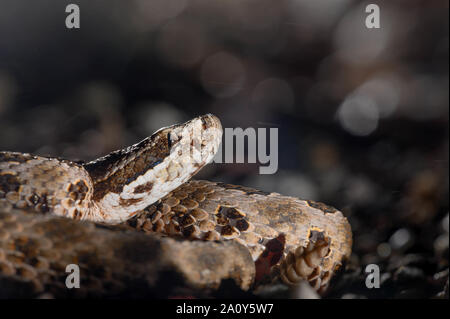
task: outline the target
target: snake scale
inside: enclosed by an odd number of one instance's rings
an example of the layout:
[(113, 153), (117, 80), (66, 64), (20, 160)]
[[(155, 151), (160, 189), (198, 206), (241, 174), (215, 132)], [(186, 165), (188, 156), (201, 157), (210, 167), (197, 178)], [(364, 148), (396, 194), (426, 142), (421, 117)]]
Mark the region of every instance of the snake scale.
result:
[(156, 260), (170, 260), (171, 265), (176, 264), (185, 277), (201, 286), (208, 286), (215, 278), (238, 277), (240, 286), (248, 289), (262, 268), (268, 270), (267, 277), (276, 278), (293, 285), (305, 279), (318, 291), (325, 291), (332, 277), (351, 253), (352, 235), (349, 223), (340, 211), (321, 203), (269, 193), (246, 187), (201, 180), (190, 180), (202, 167), (212, 160), (221, 142), (222, 130), (220, 119), (208, 113), (184, 123), (160, 129), (151, 136), (136, 144), (87, 163), (81, 163), (14, 152), (0, 152), (0, 296), (20, 295), (25, 291), (33, 291), (32, 297), (64, 286), (65, 266), (69, 263), (79, 263), (88, 290), (100, 286), (105, 290), (136, 289), (140, 280), (157, 280), (149, 277)]

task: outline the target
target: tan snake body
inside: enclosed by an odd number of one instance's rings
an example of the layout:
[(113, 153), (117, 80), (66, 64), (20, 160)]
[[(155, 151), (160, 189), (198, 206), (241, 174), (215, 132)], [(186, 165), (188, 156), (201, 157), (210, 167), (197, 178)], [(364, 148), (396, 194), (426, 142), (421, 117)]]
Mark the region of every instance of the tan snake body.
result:
[[(207, 241), (230, 240), (246, 247), (254, 261), (269, 259), (268, 247), (282, 234), (283, 242), (278, 258), (268, 261), (272, 278), (279, 277), (290, 285), (306, 279), (317, 290), (324, 291), (333, 275), (351, 253), (352, 237), (350, 225), (341, 212), (324, 204), (238, 186), (206, 181), (188, 180), (202, 167), (211, 161), (220, 144), (222, 132), (221, 123), (215, 116), (208, 114), (179, 125), (163, 128), (139, 143), (86, 164), (78, 164), (70, 161), (10, 152), (0, 152), (0, 283), (13, 277), (27, 276), (36, 291), (43, 291), (61, 276), (55, 274), (64, 262), (79, 262), (85, 254), (89, 255), (87, 264), (110, 263), (117, 264), (117, 250), (114, 245), (105, 248), (103, 238), (110, 238), (115, 243), (119, 237), (126, 242), (129, 238), (143, 242), (142, 235), (111, 229), (95, 229), (61, 221), (55, 215), (105, 224), (117, 224), (147, 233), (159, 233), (175, 238), (179, 236)], [(93, 233), (99, 242), (90, 244), (88, 239), (70, 234), (72, 228), (75, 234)], [(173, 242), (194, 251), (200, 243), (196, 241)], [(68, 231), (62, 234), (52, 229), (54, 223), (64, 225)], [(91, 257), (101, 249), (107, 251), (115, 249), (113, 253), (105, 253), (108, 257)], [(58, 236), (67, 237), (71, 242), (58, 243)], [(54, 256), (49, 251), (59, 251), (60, 244), (67, 248)], [(232, 255), (239, 249), (239, 245), (227, 248)], [(248, 261), (238, 263), (243, 267), (255, 267)], [(246, 281), (241, 286), (247, 289), (254, 278)], [(198, 282), (209, 276), (203, 271)], [(123, 261), (130, 268), (138, 266)], [(125, 277), (132, 276), (133, 270)]]

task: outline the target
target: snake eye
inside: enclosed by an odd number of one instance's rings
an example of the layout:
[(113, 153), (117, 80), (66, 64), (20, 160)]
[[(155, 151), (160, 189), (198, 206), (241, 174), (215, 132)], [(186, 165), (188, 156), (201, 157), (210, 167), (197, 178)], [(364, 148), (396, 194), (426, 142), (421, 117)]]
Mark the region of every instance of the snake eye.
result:
[(171, 148), (172, 146), (171, 136), (170, 132), (168, 133), (167, 134), (167, 139), (168, 147)]
[(167, 133), (167, 144), (169, 149), (170, 149), (180, 141), (181, 137), (175, 132), (171, 132)]

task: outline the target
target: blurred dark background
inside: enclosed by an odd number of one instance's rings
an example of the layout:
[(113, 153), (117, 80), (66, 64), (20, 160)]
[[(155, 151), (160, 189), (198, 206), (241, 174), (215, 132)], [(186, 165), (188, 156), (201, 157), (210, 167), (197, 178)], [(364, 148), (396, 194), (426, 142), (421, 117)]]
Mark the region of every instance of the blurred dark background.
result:
[[(88, 160), (139, 141), (160, 127), (184, 121), (200, 114), (211, 112), (220, 118), (224, 127), (277, 127), (279, 131), (279, 169), (275, 175), (259, 175), (258, 164), (210, 164), (198, 177), (256, 187), (264, 190), (321, 201), (339, 208), (349, 217), (354, 233), (354, 253), (344, 281), (338, 284), (331, 296), (398, 297), (432, 297), (440, 292), (448, 279), (449, 216), (448, 211), (448, 170), (449, 50), (448, 1), (423, 1), (278, 0), (209, 1), (205, 0), (61, 1), (18, 1), (0, 0), (0, 149), (83, 160)], [(361, 285), (365, 264), (378, 263), (382, 270), (385, 289), (369, 291)], [(368, 3), (377, 3), (381, 10), (381, 29), (367, 29), (365, 8)], [(81, 29), (67, 29), (65, 7), (72, 2), (79, 5), (81, 12)]]

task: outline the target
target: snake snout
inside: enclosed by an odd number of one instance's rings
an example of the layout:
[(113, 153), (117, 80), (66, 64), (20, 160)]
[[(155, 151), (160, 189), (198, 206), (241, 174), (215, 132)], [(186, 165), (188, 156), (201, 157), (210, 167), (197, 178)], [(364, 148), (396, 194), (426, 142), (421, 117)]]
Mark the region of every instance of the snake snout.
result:
[(214, 115), (210, 113), (209, 113), (199, 117), (202, 122), (203, 128), (203, 129), (214, 128), (221, 130), (222, 130), (222, 126), (220, 121), (219, 118)]

